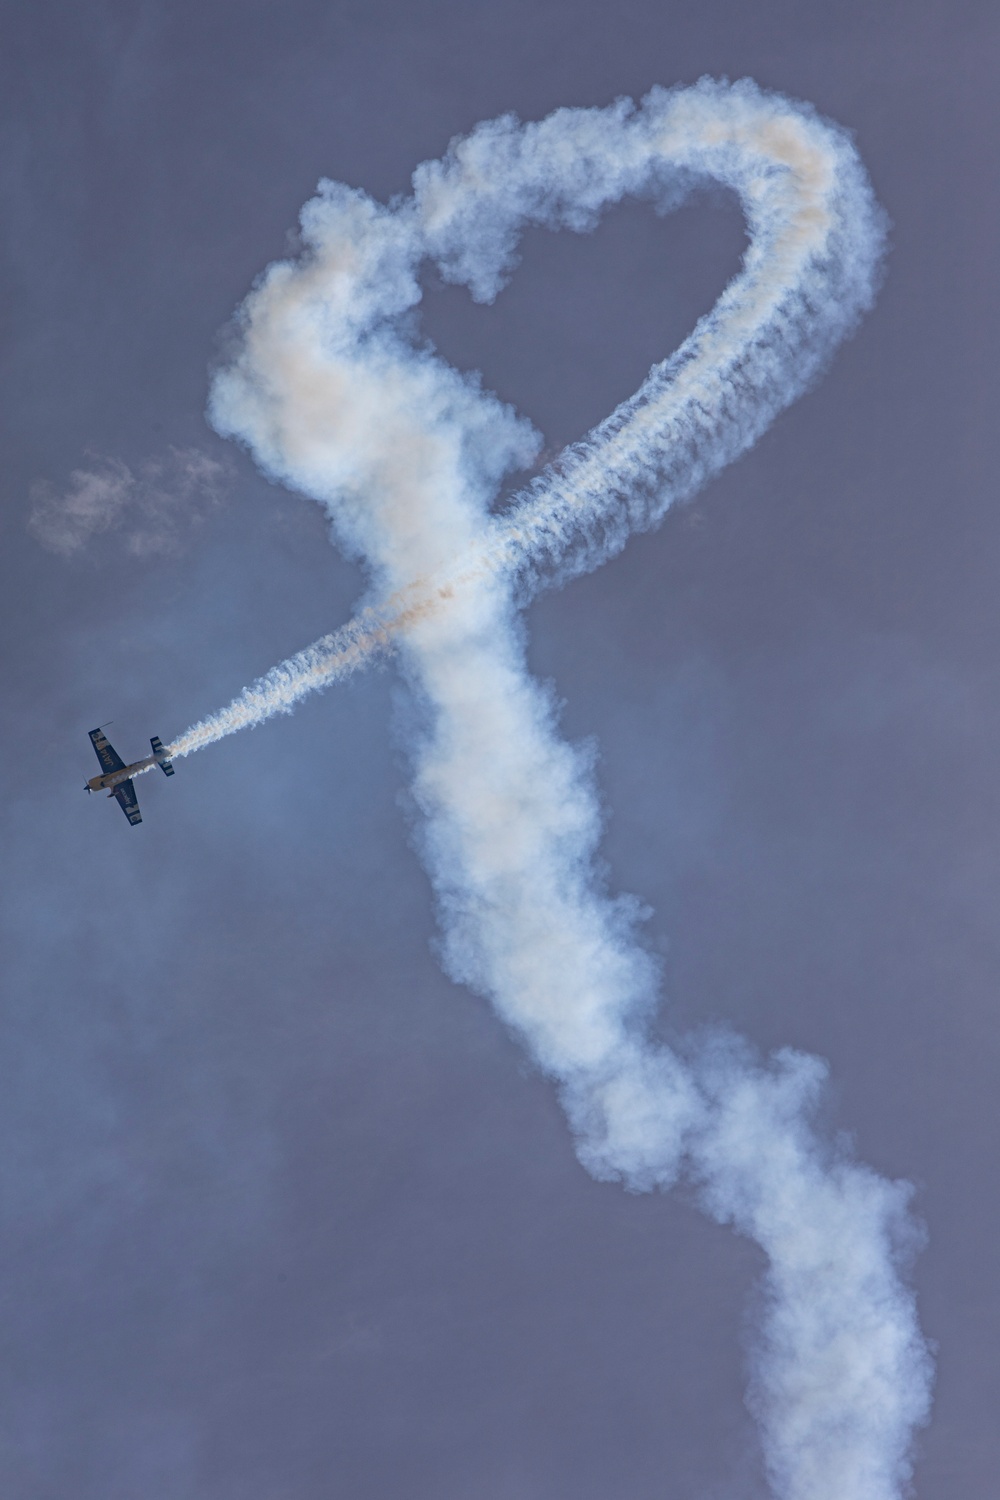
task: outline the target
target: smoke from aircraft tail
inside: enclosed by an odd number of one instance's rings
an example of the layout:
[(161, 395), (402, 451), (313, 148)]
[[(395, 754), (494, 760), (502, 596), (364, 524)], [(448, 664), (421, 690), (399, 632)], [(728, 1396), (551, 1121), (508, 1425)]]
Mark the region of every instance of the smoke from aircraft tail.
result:
[[(810, 1121), (826, 1075), (819, 1060), (787, 1050), (764, 1062), (730, 1037), (672, 1052), (648, 1040), (646, 1023), (657, 1002), (655, 969), (635, 939), (633, 906), (607, 894), (593, 868), (601, 818), (586, 764), (558, 736), (551, 701), (527, 673), (516, 608), (535, 592), (597, 566), (755, 442), (776, 414), (806, 388), (873, 300), (882, 246), (881, 217), (849, 138), (808, 109), (755, 88), (707, 82), (602, 109), (565, 109), (526, 127), (510, 116), (484, 124), (415, 173), (413, 197), (387, 208), (359, 191), (326, 181), (302, 212), (303, 256), (270, 267), (243, 305), (239, 352), (215, 380), (210, 414), (218, 430), (245, 443), (266, 473), (325, 504), (342, 547), (369, 568), (372, 603), (345, 627), (291, 658), (167, 748), (174, 758), (265, 719), (393, 649), (424, 716), (411, 753), (425, 859), (436, 889), (449, 973), (486, 995), (560, 1089), (582, 1161), (593, 1174), (646, 1190), (687, 1178), (708, 1213), (758, 1242), (768, 1258), (763, 1315), (752, 1360), (750, 1395), (774, 1492), (788, 1500), (894, 1500), (908, 1481), (912, 1430), (928, 1413), (931, 1364), (898, 1263), (914, 1242), (905, 1186), (886, 1181), (820, 1138)], [(411, 323), (425, 258), (482, 302), (494, 298), (514, 266), (518, 236), (529, 223), (587, 231), (607, 206), (633, 194), (666, 211), (706, 176), (738, 193), (751, 237), (741, 271), (675, 355), (653, 369), (639, 391), (495, 516), (488, 509), (505, 474), (530, 464), (540, 442), (527, 422), (419, 343)]]

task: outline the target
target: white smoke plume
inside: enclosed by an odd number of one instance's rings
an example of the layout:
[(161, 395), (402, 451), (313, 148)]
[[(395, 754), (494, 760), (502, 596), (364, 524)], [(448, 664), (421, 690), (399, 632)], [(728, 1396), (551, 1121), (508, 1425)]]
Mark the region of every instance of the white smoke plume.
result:
[[(826, 1074), (818, 1060), (789, 1051), (763, 1062), (732, 1038), (670, 1051), (648, 1040), (647, 1022), (657, 1003), (655, 969), (635, 939), (633, 905), (608, 897), (593, 869), (601, 818), (586, 764), (558, 736), (549, 697), (527, 674), (517, 607), (537, 589), (596, 566), (750, 445), (815, 376), (873, 299), (882, 241), (881, 217), (849, 137), (807, 109), (754, 87), (706, 82), (601, 109), (565, 109), (527, 127), (508, 117), (482, 125), (415, 173), (413, 197), (386, 208), (359, 191), (326, 182), (302, 213), (303, 256), (268, 269), (242, 308), (240, 351), (215, 381), (211, 412), (217, 429), (244, 442), (267, 473), (325, 504), (342, 546), (368, 566), (372, 601), (351, 624), (288, 661), (170, 747), (176, 757), (267, 717), (393, 648), (422, 710), (424, 729), (410, 748), (426, 861), (437, 891), (449, 972), (489, 998), (560, 1089), (584, 1165), (636, 1189), (666, 1188), (684, 1176), (711, 1215), (757, 1241), (768, 1258), (763, 1317), (752, 1356), (750, 1394), (774, 1494), (785, 1500), (895, 1500), (909, 1483), (912, 1433), (929, 1411), (930, 1360), (900, 1266), (916, 1243), (904, 1185), (885, 1181), (817, 1134), (811, 1119)], [(751, 235), (742, 270), (678, 352), (652, 371), (639, 392), (495, 516), (488, 510), (504, 473), (529, 465), (540, 442), (527, 423), (420, 343), (412, 312), (421, 298), (416, 272), (426, 257), (480, 300), (492, 300), (515, 265), (518, 236), (528, 223), (585, 231), (624, 194), (645, 197), (664, 212), (706, 176), (738, 193)]]
[(176, 554), (181, 549), (185, 532), (201, 523), (209, 511), (221, 503), (229, 481), (227, 465), (194, 448), (170, 448), (163, 457), (148, 459), (133, 469), (118, 458), (89, 454), (90, 468), (73, 470), (68, 487), (62, 493), (47, 481), (37, 481), (32, 487), (28, 528), (44, 547), (67, 557), (79, 552), (93, 537), (111, 531), (119, 536), (128, 552), (138, 558)]

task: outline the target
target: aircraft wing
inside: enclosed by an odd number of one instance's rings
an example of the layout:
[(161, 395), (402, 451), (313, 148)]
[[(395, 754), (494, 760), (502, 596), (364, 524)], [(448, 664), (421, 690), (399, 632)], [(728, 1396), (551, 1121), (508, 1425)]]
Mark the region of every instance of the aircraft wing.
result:
[(130, 778), (114, 788), (114, 795), (122, 808), (130, 824), (134, 825), (140, 823), (142, 819), (133, 782)]
[(103, 771), (108, 773), (125, 769), (125, 764), (108, 742), (101, 728), (88, 732)]

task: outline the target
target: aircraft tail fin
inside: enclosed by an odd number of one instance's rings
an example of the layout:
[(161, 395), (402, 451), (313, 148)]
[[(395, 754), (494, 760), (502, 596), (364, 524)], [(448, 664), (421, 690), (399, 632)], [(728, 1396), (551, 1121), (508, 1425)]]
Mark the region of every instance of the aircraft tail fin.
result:
[(158, 763), (161, 770), (168, 776), (173, 775), (175, 769), (171, 760), (164, 758), (160, 758), (163, 754), (163, 746), (159, 737), (155, 736), (151, 738), (151, 745), (153, 753), (158, 759)]

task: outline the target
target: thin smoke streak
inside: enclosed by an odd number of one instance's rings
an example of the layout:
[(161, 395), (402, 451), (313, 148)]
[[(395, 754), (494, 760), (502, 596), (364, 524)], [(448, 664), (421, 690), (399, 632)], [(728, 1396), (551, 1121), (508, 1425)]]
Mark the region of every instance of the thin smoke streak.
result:
[(519, 553), (520, 534), (511, 533), (475, 550), (473, 556), (433, 581), (421, 581), (398, 593), (379, 609), (367, 608), (342, 628), (323, 637), (275, 667), (239, 695), (229, 706), (192, 728), (167, 748), (171, 758), (186, 756), (244, 728), (254, 727), (280, 712), (290, 712), (304, 697), (345, 680), (357, 671), (394, 651), (398, 638), (422, 620), (446, 608), (462, 590), (511, 565)]
[[(325, 504), (344, 548), (367, 563), (377, 604), (273, 670), (168, 747), (178, 757), (266, 719), (395, 649), (424, 721), (409, 743), (425, 858), (436, 890), (449, 974), (485, 994), (559, 1088), (582, 1162), (595, 1175), (646, 1190), (688, 1179), (707, 1213), (757, 1241), (767, 1256), (764, 1308), (751, 1361), (749, 1394), (773, 1491), (784, 1500), (898, 1500), (912, 1471), (912, 1432), (928, 1414), (932, 1365), (899, 1264), (917, 1243), (905, 1185), (886, 1181), (819, 1136), (812, 1121), (827, 1073), (823, 1062), (786, 1049), (763, 1062), (739, 1040), (721, 1036), (671, 1052), (648, 1039), (647, 1020), (658, 1002), (655, 969), (635, 938), (633, 905), (607, 895), (593, 869), (601, 816), (585, 764), (557, 735), (553, 706), (526, 670), (516, 609), (535, 593), (599, 565), (741, 454), (816, 377), (874, 299), (883, 241), (882, 218), (849, 137), (807, 109), (754, 87), (707, 82), (601, 110), (563, 110), (527, 127), (510, 117), (484, 124), (414, 174), (414, 196), (387, 209), (360, 192), (327, 182), (303, 211), (304, 255), (268, 269), (243, 306), (240, 350), (214, 382), (211, 414), (218, 431), (245, 442), (264, 471)], [(500, 518), (488, 513), (503, 474), (529, 464), (539, 444), (528, 423), (414, 341), (406, 315), (421, 299), (416, 270), (426, 257), (480, 300), (492, 300), (513, 268), (518, 236), (528, 223), (586, 231), (608, 205), (632, 193), (666, 211), (706, 175), (738, 193), (751, 235), (742, 270), (674, 356), (654, 368), (638, 392), (523, 491)]]

